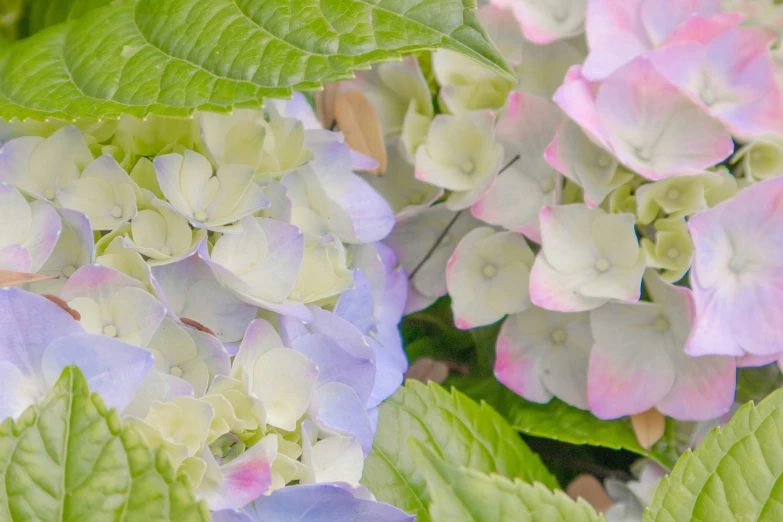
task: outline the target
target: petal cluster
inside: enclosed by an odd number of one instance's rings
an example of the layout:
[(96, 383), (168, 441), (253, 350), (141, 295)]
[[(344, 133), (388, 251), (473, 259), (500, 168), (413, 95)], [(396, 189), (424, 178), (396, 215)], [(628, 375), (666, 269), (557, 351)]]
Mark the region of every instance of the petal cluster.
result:
[[(369, 517), (379, 520), (411, 520), (410, 516), (377, 501), (359, 483), (375, 431), (378, 405), (399, 387), (408, 365), (398, 327), (407, 299), (408, 279), (393, 249), (381, 243), (395, 225), (394, 209), (353, 169), (366, 163), (350, 149), (341, 134), (322, 129), (300, 94), (291, 101), (271, 101), (266, 111), (242, 110), (230, 115), (202, 114), (192, 121), (124, 118), (109, 125), (76, 126), (57, 123), (51, 136), (13, 136), (0, 149), (0, 270), (49, 275), (52, 279), (0, 291), (0, 417), (18, 417), (26, 407), (39, 402), (67, 365), (79, 365), (91, 389), (136, 427), (150, 446), (165, 448), (175, 467), (186, 474), (197, 495), (219, 516), (254, 516), (255, 509), (278, 510), (282, 515), (302, 506), (301, 496), (315, 492), (339, 520)], [(294, 483), (294, 494), (270, 496)], [(414, 92), (411, 99), (430, 100)]]

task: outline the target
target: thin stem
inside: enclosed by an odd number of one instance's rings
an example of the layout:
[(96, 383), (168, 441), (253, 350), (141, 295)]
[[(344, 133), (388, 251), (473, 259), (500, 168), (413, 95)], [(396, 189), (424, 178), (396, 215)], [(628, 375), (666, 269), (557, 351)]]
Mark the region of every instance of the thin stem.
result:
[[(433, 245), (422, 260), (411, 272), (408, 277), (408, 281), (412, 280), (421, 268), (430, 258), (459, 218), (464, 210), (461, 210), (456, 213), (436, 240)], [(505, 166), (501, 168), (497, 175), (499, 175), (512, 166), (517, 161), (520, 159), (520, 155), (515, 155)]]

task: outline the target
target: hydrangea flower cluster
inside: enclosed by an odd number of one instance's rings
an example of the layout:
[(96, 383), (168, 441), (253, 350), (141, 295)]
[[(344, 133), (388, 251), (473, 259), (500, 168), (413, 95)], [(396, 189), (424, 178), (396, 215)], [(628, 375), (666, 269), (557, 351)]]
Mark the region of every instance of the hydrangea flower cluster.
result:
[(419, 311), (449, 293), (457, 328), (472, 329), (504, 320), (497, 343), (496, 377), (525, 399), (544, 403), (555, 397), (607, 420), (655, 409), (678, 420), (703, 421), (721, 416), (733, 405), (737, 367), (767, 364), (781, 358), (783, 309), (778, 288), (783, 150), (783, 7), (777, 2), (650, 0), (493, 0), (479, 10), (479, 18), (518, 75), (516, 84), (447, 50), (435, 51), (430, 60), (378, 65), (342, 87), (365, 92), (380, 114), (391, 158), (385, 177), (364, 176), (390, 202), (399, 223), (384, 242), (396, 251), (411, 280), (406, 312)]
[(398, 327), (407, 299), (407, 277), (393, 250), (382, 242), (395, 223), (392, 207), (353, 170), (374, 167), (376, 161), (352, 151), (339, 133), (322, 129), (305, 98), (298, 94), (290, 101), (268, 101), (265, 111), (238, 110), (231, 114), (200, 114), (188, 121), (155, 117), (88, 124), (4, 124), (0, 156), (0, 270), (50, 275), (52, 279), (0, 290), (0, 417), (15, 417), (41, 399), (67, 365), (77, 364), (94, 390), (142, 434), (149, 446), (167, 448), (173, 465), (186, 473), (199, 499), (205, 500), (217, 520), (257, 520), (256, 511), (263, 511), (264, 520), (285, 519), (312, 504), (333, 513), (331, 521), (353, 519), (362, 514), (379, 521), (412, 520), (406, 513), (376, 501), (358, 482), (376, 430), (378, 405), (400, 386), (407, 364)]

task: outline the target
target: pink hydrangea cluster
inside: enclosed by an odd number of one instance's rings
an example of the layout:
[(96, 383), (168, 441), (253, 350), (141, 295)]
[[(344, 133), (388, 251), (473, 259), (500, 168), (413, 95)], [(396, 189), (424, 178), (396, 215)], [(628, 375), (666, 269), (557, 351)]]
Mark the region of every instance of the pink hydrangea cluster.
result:
[(398, 223), (385, 242), (396, 251), (411, 280), (406, 312), (424, 309), (441, 296), (450, 295), (456, 327), (468, 330), (504, 320), (497, 343), (495, 376), (525, 399), (544, 403), (555, 397), (606, 420), (656, 409), (679, 420), (709, 420), (723, 415), (733, 404), (738, 366), (769, 364), (783, 356), (779, 247), (783, 174), (783, 60), (780, 53), (782, 6), (768, 6), (778, 17), (760, 17), (750, 3), (711, 0), (497, 0), (479, 10), (479, 17), (518, 76), (514, 84), (449, 51), (436, 51), (431, 61), (379, 65), (348, 85), (370, 97), (381, 117), (391, 157), (385, 177), (365, 177), (392, 204)]

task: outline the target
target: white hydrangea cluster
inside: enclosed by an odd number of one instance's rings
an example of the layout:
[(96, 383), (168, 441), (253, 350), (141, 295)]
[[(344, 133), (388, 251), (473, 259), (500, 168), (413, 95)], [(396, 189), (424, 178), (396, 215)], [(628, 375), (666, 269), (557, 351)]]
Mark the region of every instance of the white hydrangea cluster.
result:
[[(340, 134), (322, 129), (304, 97), (298, 93), (291, 101), (268, 101), (266, 112), (240, 109), (231, 114), (201, 114), (192, 120), (124, 118), (87, 126), (52, 122), (48, 126), (6, 125), (0, 156), (0, 270), (50, 275), (54, 278), (0, 291), (0, 418), (16, 416), (46, 393), (62, 367), (77, 363), (94, 391), (138, 428), (150, 445), (168, 448), (173, 464), (186, 472), (196, 492), (214, 511), (238, 509), (288, 484), (339, 484), (365, 503), (369, 493), (358, 486), (377, 422), (377, 406), (400, 386), (407, 364), (398, 327), (407, 297), (407, 278), (392, 249), (380, 242), (395, 225), (393, 209), (354, 169), (375, 163), (350, 149)], [(40, 294), (63, 300), (77, 321)]]

